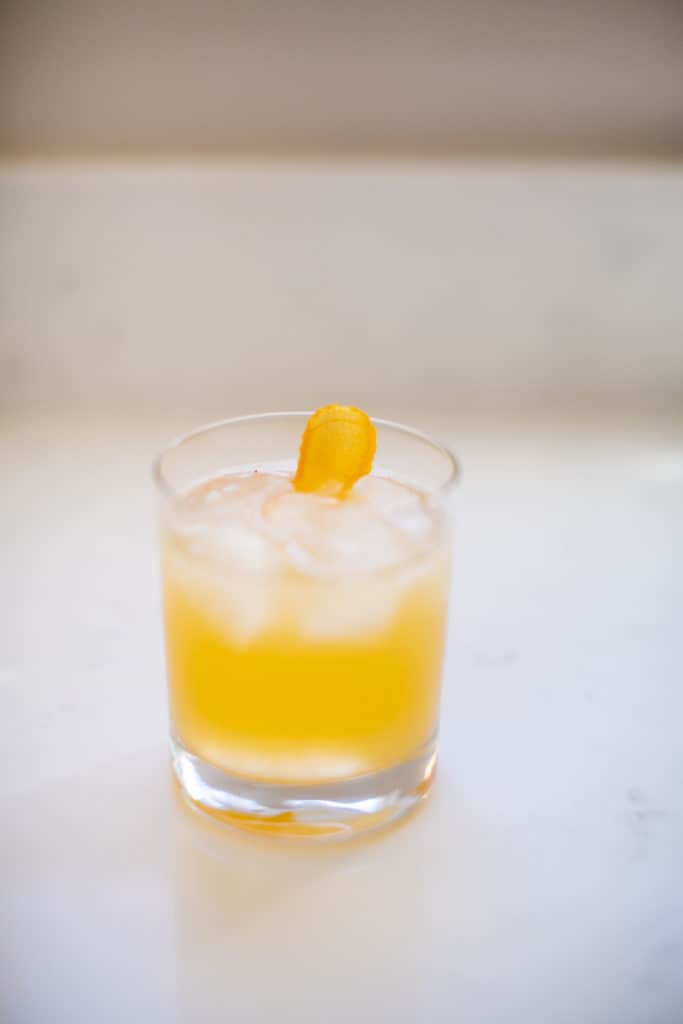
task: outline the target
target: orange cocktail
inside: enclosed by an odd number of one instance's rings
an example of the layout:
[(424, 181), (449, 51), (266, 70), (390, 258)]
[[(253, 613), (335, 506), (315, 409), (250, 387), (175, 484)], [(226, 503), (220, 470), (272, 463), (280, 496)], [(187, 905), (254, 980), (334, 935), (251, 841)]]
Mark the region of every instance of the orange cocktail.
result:
[(353, 410), (349, 422), (328, 413), (305, 436), (296, 473), (276, 461), (260, 460), (257, 467), (229, 466), (179, 490), (162, 518), (163, 589), (172, 730), (177, 775), (194, 802), (239, 824), (291, 832), (338, 833), (377, 823), (398, 814), (426, 791), (433, 771), (449, 581), (449, 530), (444, 505), (418, 484), (370, 471), (374, 450), (374, 427), (370, 443)]

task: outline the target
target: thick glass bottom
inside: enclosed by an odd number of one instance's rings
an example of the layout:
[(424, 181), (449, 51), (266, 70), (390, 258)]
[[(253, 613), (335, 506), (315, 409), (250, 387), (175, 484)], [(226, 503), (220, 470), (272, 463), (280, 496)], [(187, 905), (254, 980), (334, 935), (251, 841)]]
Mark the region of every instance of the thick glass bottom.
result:
[(174, 772), (186, 797), (197, 808), (239, 829), (267, 834), (332, 839), (345, 839), (388, 824), (403, 816), (428, 795), (434, 777), (437, 758), (436, 741), (430, 742), (411, 760), (384, 770), (345, 780), (326, 783), (268, 783), (253, 781), (224, 772), (188, 751), (176, 740), (171, 740)]

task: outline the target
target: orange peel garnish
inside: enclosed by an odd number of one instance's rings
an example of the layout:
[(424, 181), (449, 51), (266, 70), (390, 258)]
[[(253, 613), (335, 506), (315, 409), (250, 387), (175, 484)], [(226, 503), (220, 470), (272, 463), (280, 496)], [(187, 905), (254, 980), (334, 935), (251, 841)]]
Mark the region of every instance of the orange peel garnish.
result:
[(366, 413), (354, 407), (335, 405), (328, 405), (317, 410), (309, 419), (302, 437), (297, 468), (293, 481), (295, 489), (302, 492), (316, 492), (330, 496), (343, 497), (353, 486), (359, 478), (370, 473), (376, 448), (376, 433), (374, 425)]

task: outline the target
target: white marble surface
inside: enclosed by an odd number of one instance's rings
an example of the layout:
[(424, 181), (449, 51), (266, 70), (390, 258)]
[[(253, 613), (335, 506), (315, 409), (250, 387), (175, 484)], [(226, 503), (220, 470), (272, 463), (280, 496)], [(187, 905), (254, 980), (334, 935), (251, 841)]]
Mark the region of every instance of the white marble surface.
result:
[(3, 489), (0, 759), (0, 1018), (10, 1024), (61, 1022), (357, 1021), (501, 1024), (676, 1024), (683, 1013), (683, 418), (603, 419), (442, 424), (464, 463), (452, 639), (446, 672), (440, 775), (430, 804), (407, 824), (371, 840), (336, 846), (301, 846), (242, 836), (187, 812), (173, 794), (165, 742), (165, 699), (157, 593), (154, 506), (146, 469), (153, 448), (181, 423), (7, 419), (0, 432)]

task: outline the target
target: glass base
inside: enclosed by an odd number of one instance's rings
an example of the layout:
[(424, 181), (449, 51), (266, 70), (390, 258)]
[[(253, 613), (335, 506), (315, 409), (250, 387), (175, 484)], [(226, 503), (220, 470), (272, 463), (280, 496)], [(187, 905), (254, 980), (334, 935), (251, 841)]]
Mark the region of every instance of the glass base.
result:
[(434, 778), (437, 759), (436, 741), (427, 744), (419, 755), (409, 761), (385, 770), (337, 782), (284, 784), (257, 782), (227, 773), (185, 750), (177, 740), (172, 740), (173, 767), (183, 793), (194, 806), (220, 820), (244, 830), (266, 834), (333, 839), (348, 838), (388, 824), (403, 816), (427, 796)]

